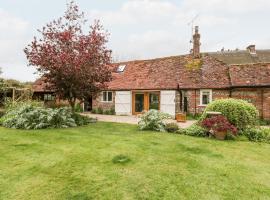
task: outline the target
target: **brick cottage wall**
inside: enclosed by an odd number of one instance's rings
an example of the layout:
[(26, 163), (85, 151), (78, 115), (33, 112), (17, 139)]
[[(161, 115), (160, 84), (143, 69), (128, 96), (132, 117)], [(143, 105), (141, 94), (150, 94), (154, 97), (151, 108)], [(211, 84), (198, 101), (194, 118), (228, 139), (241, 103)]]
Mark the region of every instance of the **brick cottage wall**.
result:
[[(188, 100), (188, 113), (193, 114), (201, 114), (204, 110), (206, 106), (201, 106), (200, 103), (200, 90), (196, 89), (198, 90), (189, 90), (185, 92), (185, 94)], [(230, 91), (228, 90), (212, 90), (212, 96), (213, 100), (221, 99), (225, 98), (229, 98), (230, 94)]]
[(94, 100), (93, 98), (93, 101), (92, 105), (93, 109), (95, 109), (102, 108), (104, 111), (112, 109), (115, 109), (115, 93), (113, 90), (113, 99), (112, 97), (113, 101), (111, 102), (102, 102), (102, 98), (100, 93)]
[(258, 110), (261, 118), (266, 119), (270, 119), (270, 89), (268, 88), (240, 88), (238, 89), (233, 89), (232, 92), (232, 98), (242, 99), (247, 101), (253, 104)]
[[(261, 118), (266, 119), (270, 119), (270, 88), (237, 88), (239, 89), (225, 90), (212, 90), (213, 100), (221, 99), (226, 98), (233, 98), (245, 100), (253, 104), (258, 110)], [(184, 92), (188, 100), (188, 113), (193, 114), (200, 114), (204, 111), (205, 107), (200, 105), (200, 90), (188, 90)], [(176, 110), (178, 111), (177, 107)]]

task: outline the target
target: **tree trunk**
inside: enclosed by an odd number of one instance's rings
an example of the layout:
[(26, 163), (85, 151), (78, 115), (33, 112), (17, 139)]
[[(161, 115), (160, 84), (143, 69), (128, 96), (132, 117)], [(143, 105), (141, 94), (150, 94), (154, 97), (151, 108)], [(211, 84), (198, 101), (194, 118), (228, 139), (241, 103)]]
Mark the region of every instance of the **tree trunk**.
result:
[(69, 103), (71, 108), (74, 113), (75, 109), (76, 98), (71, 98), (70, 100), (69, 98)]

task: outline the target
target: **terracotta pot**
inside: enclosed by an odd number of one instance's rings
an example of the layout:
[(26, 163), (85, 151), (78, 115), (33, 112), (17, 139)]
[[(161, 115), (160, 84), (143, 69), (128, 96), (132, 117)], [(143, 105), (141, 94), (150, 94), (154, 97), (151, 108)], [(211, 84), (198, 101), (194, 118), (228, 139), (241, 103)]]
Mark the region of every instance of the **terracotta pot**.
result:
[(216, 139), (223, 140), (224, 140), (227, 134), (227, 132), (225, 131), (215, 131), (214, 135)]
[(176, 117), (177, 122), (186, 122), (186, 114), (182, 113), (178, 113), (177, 112)]

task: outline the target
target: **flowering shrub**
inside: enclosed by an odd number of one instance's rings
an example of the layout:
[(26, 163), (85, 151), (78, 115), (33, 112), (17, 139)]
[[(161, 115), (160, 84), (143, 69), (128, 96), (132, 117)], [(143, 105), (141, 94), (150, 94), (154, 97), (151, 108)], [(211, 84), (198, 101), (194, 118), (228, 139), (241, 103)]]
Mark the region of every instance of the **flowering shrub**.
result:
[(156, 110), (150, 110), (142, 115), (138, 124), (140, 130), (152, 130), (156, 131), (165, 132), (166, 131), (165, 126), (164, 120), (170, 118), (170, 115), (160, 112)]
[(221, 115), (217, 116), (214, 116), (210, 118), (207, 118), (202, 121), (202, 126), (206, 128), (210, 129), (214, 131), (221, 132), (229, 132), (233, 134), (233, 135), (237, 135), (237, 128), (229, 122), (227, 118)]

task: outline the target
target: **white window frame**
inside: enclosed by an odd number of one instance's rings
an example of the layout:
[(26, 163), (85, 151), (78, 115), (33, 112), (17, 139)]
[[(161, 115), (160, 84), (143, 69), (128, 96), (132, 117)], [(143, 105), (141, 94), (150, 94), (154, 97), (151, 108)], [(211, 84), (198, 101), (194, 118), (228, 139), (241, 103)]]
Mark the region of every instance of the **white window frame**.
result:
[[(101, 94), (101, 102), (105, 103), (109, 103), (113, 102), (113, 93), (112, 91), (102, 91)], [(112, 95), (112, 100), (110, 101), (108, 101), (109, 93), (111, 93)], [(108, 100), (104, 101), (103, 97), (104, 95), (102, 94), (106, 93), (106, 99)]]
[(203, 104), (203, 93), (205, 92), (209, 92), (209, 103), (211, 103), (213, 99), (212, 94), (212, 89), (201, 89), (200, 92), (200, 106), (206, 106), (209, 104)]
[(55, 96), (52, 94), (44, 94), (44, 101), (54, 101), (55, 100)]

